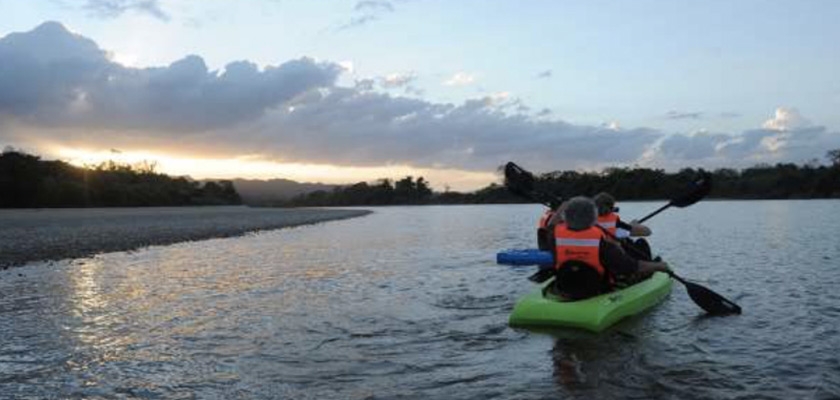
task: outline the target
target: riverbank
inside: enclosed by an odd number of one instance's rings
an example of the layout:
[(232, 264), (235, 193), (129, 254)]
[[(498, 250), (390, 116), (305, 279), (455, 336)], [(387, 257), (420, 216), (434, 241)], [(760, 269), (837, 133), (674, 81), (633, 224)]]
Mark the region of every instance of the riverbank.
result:
[(19, 266), (29, 262), (84, 257), (103, 252), (124, 251), (154, 245), (164, 245), (180, 242), (241, 235), (248, 232), (283, 228), (368, 215), (370, 211), (362, 210), (249, 208), (240, 206), (221, 207), (100, 208), (78, 209), (52, 209), (0, 210), (0, 268)]

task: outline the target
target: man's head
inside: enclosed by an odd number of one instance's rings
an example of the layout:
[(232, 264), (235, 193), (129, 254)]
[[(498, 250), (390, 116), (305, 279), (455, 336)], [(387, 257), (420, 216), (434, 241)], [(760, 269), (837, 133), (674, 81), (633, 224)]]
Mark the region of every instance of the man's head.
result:
[(569, 200), (563, 212), (564, 220), (569, 229), (578, 231), (592, 227), (597, 222), (597, 210), (594, 202), (588, 198), (584, 197), (575, 197)]
[(615, 198), (611, 195), (605, 192), (601, 192), (596, 195), (593, 199), (598, 211), (598, 216), (603, 216), (608, 214), (614, 211), (615, 205)]

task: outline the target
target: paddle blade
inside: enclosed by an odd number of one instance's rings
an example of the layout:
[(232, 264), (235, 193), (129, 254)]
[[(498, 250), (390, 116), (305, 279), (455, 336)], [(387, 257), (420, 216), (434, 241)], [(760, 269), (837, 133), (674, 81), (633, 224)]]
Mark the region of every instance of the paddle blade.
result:
[(545, 205), (555, 210), (560, 204), (562, 200), (537, 188), (537, 180), (532, 173), (522, 168), (513, 162), (508, 162), (504, 168), (505, 179), (504, 183), (510, 192), (522, 197)]
[(504, 170), (505, 176), (505, 184), (511, 191), (527, 193), (534, 190), (535, 177), (529, 172), (523, 169), (513, 162), (508, 162), (505, 166)]
[(686, 281), (682, 281), (685, 285), (691, 299), (700, 307), (710, 314), (714, 315), (741, 314), (741, 307), (709, 289), (694, 283)]
[(681, 208), (689, 206), (697, 202), (706, 196), (711, 191), (712, 185), (711, 173), (705, 172), (701, 172), (700, 176), (689, 184), (689, 189), (682, 195), (671, 200), (669, 204)]

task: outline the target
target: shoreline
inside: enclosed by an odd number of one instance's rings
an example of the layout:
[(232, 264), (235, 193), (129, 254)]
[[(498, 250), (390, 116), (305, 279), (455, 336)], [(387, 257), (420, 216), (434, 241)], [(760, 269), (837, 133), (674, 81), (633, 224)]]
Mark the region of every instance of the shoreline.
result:
[(167, 245), (181, 242), (239, 236), (251, 232), (286, 228), (364, 216), (373, 212), (368, 210), (327, 209), (311, 208), (284, 209), (278, 208), (253, 208), (241, 206), (210, 207), (90, 208), (62, 209), (0, 209), (0, 269), (23, 266), (28, 263), (40, 261), (53, 261), (91, 256), (100, 253), (127, 251), (155, 245)]

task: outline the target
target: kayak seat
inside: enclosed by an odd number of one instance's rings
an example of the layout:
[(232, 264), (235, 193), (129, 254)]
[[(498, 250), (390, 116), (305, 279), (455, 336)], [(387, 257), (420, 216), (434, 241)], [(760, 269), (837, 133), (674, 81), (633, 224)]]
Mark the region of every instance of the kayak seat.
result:
[(554, 294), (573, 301), (589, 298), (606, 292), (608, 288), (604, 279), (598, 274), (596, 270), (582, 261), (572, 260), (566, 262), (555, 272), (556, 277), (552, 286), (551, 290)]

